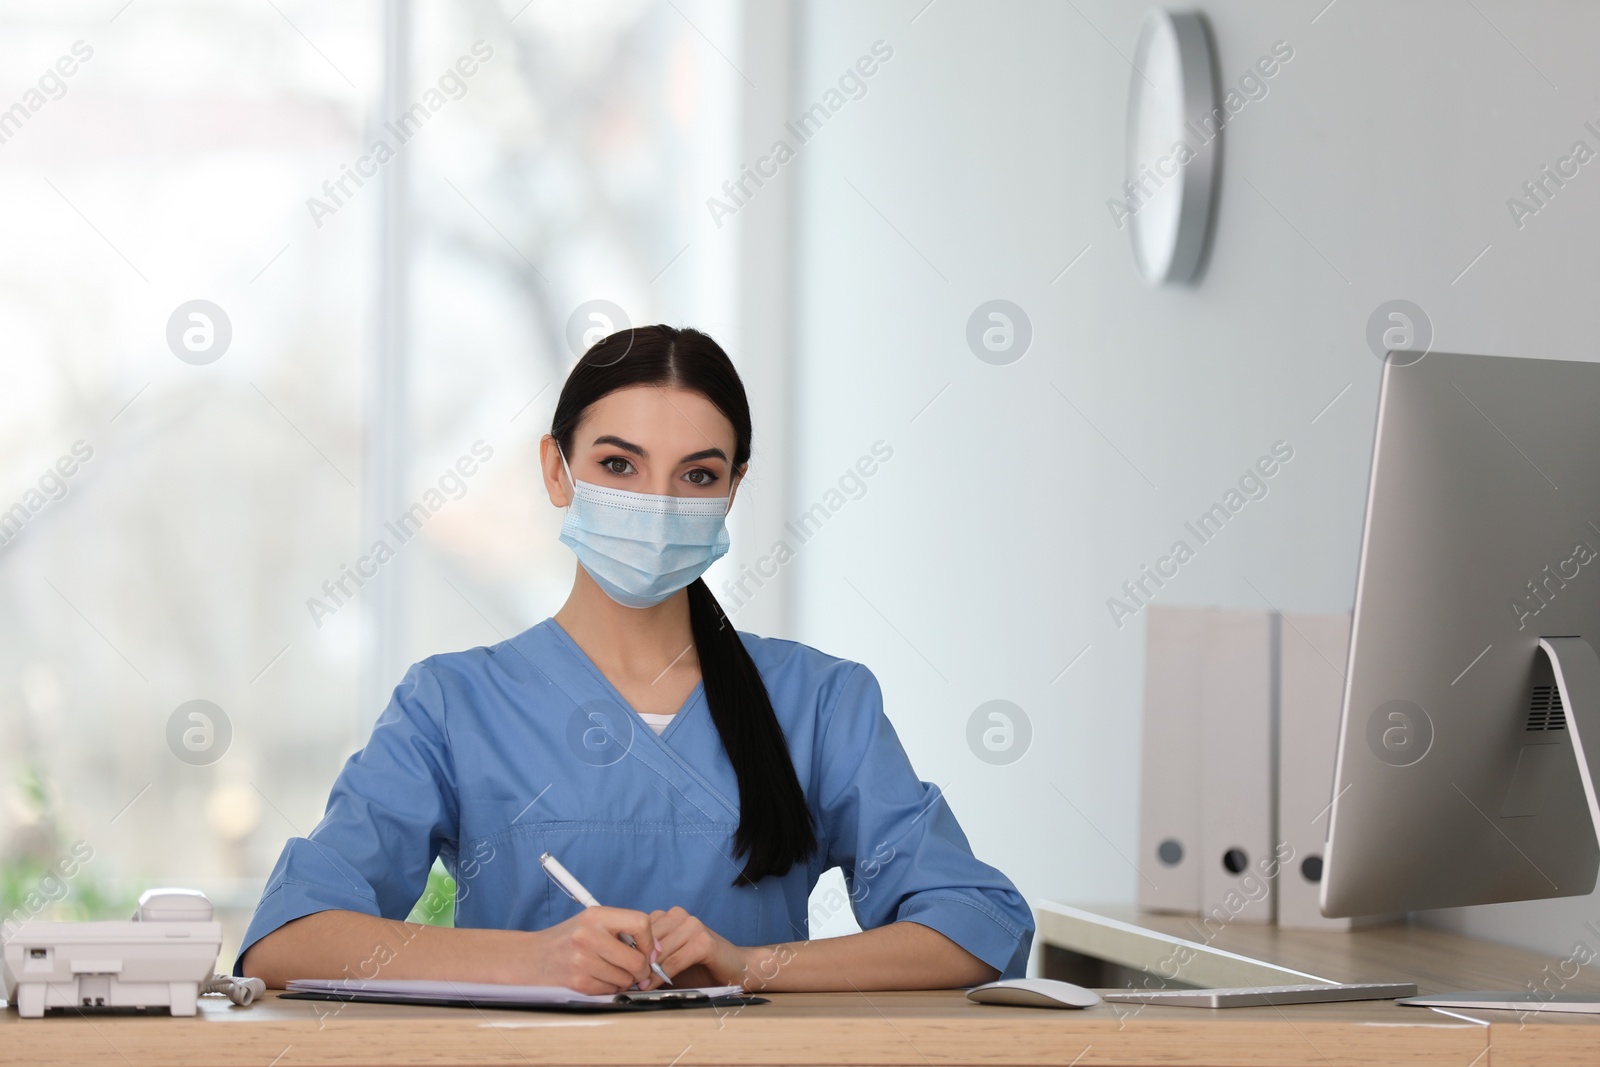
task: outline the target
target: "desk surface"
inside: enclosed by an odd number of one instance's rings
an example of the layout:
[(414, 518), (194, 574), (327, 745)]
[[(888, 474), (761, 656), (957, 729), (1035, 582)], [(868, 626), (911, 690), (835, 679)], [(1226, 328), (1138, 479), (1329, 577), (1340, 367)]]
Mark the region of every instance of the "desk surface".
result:
[[(0, 1067), (16, 1064), (215, 1065), (499, 1064), (814, 1065), (1177, 1065), (1196, 1067), (1223, 1064), (1323, 1067), (1447, 1064), (1456, 1067), (1600, 1063), (1600, 1017), (1479, 1011), (1450, 1014), (1383, 1001), (1216, 1010), (1103, 1003), (1092, 1009), (1059, 1011), (971, 1004), (957, 991), (901, 993), (773, 994), (771, 1004), (724, 1011), (690, 1010), (609, 1016), (311, 1002), (268, 997), (247, 1010), (207, 996), (197, 1019), (61, 1016), (25, 1021), (9, 1010), (0, 1014)], [(1211, 945), (1272, 965), (1342, 981), (1408, 977), (1424, 992), (1469, 988), (1521, 988), (1555, 961), (1535, 953), (1415, 927), (1397, 926), (1343, 933), (1303, 932), (1237, 925), (1215, 932)], [(1041, 904), (1040, 931), (1047, 943), (1083, 942), (1093, 923)], [(1108, 908), (1099, 910), (1143, 927), (1198, 940), (1187, 919)], [(1593, 969), (1587, 967), (1566, 989), (1595, 989)]]
[(63, 1016), (27, 1021), (8, 1011), (0, 1019), (0, 1064), (201, 1064), (291, 1067), (307, 1064), (680, 1064), (864, 1064), (887, 1065), (966, 1064), (1161, 1064), (1204, 1065), (1241, 1062), (1278, 1064), (1481, 1064), (1489, 1027), (1391, 1003), (1207, 1010), (1102, 1003), (1091, 1010), (1065, 1011), (976, 1005), (954, 992), (772, 995), (773, 1003), (720, 1013), (702, 1009), (609, 1016), (314, 1002), (268, 998), (245, 1010), (207, 996), (196, 1019)]
[(9, 1011), (0, 1017), (0, 1064), (192, 1064), (291, 1067), (308, 1064), (677, 1064), (863, 1064), (886, 1065), (989, 1064), (1105, 1065), (1164, 1064), (1204, 1067), (1217, 1064), (1340, 1065), (1446, 1064), (1461, 1067), (1495, 1064), (1587, 1064), (1600, 1060), (1600, 1031), (1586, 1019), (1531, 1017), (1521, 1026), (1515, 1013), (1462, 1013), (1497, 1018), (1494, 1024), (1381, 1002), (1213, 1010), (1106, 1004), (1078, 1012), (974, 1005), (955, 992), (775, 995), (771, 1004), (722, 1013), (700, 1010), (607, 1016), (290, 1001), (272, 995), (247, 1010), (207, 996), (196, 1019), (67, 1016), (25, 1021)]

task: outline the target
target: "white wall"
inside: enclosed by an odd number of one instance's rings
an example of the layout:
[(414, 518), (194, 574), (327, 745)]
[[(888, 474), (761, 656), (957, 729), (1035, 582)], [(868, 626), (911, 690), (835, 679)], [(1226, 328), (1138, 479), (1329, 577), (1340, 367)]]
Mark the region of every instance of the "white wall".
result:
[[(1505, 200), (1580, 138), (1600, 147), (1582, 122), (1600, 117), (1588, 44), (1600, 29), (1600, 10), (1580, 5), (1377, 3), (1208, 3), (1225, 85), (1283, 40), (1295, 54), (1227, 130), (1214, 254), (1197, 288), (1153, 290), (1142, 283), (1105, 203), (1122, 184), (1124, 109), (1141, 3), (904, 2), (800, 4), (793, 111), (809, 106), (879, 39), (895, 52), (782, 172), (795, 202), (793, 516), (813, 505), (879, 439), (894, 455), (802, 548), (782, 576), (791, 635), (872, 667), (921, 775), (944, 786), (979, 855), (1006, 870), (1031, 899), (1128, 900), (1134, 898), (1143, 618), (1116, 628), (1105, 603), (1278, 440), (1296, 450), (1264, 499), (1251, 504), (1160, 593), (1166, 602), (1342, 611), (1352, 600), (1379, 364), (1363, 340), (1368, 317), (1384, 300), (1410, 298), (1432, 317), (1437, 349), (1591, 359), (1600, 163), (1587, 166), (1519, 233)], [(1443, 921), (1565, 955), (1596, 902), (1583, 900), (1473, 909)], [(1033, 347), (1010, 367), (980, 363), (965, 344), (966, 318), (982, 300), (1015, 300), (1032, 319)], [(968, 748), (966, 724), (977, 705), (1001, 697), (1022, 706), (1033, 725), (1031, 749), (1013, 766), (988, 766)]]

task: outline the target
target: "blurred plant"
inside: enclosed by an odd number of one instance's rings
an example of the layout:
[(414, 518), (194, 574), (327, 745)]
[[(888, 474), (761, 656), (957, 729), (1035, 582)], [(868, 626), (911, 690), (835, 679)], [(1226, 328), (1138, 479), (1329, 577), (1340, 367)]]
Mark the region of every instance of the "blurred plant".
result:
[(410, 922), (442, 927), (453, 927), (456, 895), (456, 882), (444, 869), (441, 863), (436, 860), (429, 874), (426, 888), (406, 919)]
[(92, 867), (93, 845), (82, 840), (69, 841), (63, 832), (45, 779), (33, 763), (25, 763), (18, 776), (17, 793), (22, 816), (20, 829), (5, 844), (5, 852), (0, 857), (0, 921), (24, 921), (34, 919), (67, 921), (129, 917), (136, 906), (137, 895), (100, 876)]

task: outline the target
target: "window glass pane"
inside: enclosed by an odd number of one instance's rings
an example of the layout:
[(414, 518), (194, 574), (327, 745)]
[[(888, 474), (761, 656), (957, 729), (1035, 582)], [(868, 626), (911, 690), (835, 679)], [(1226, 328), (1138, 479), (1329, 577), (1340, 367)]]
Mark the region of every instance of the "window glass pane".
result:
[[(733, 236), (712, 226), (703, 203), (734, 170), (738, 22), (731, 2), (468, 5), (432, 0), (412, 5), (405, 109), (386, 110), (382, 3), (137, 2), (0, 8), (0, 187), (11, 209), (0, 220), (0, 594), (0, 917), (122, 917), (152, 884), (200, 887), (219, 905), (228, 960), (285, 839), (311, 831), (343, 760), (359, 746), (406, 664), (430, 654), (495, 641), (552, 614), (569, 586), (574, 561), (555, 538), (561, 517), (539, 491), (535, 448), (573, 356), (567, 323), (587, 300), (610, 300), (633, 321), (701, 325), (736, 356)], [(421, 502), (417, 532), (375, 580), (399, 594), (384, 600), (349, 576), (371, 544), (369, 429), (381, 417), (403, 428), (395, 519)], [(381, 256), (397, 239), (409, 284), (404, 301), (382, 299)], [(386, 326), (402, 340), (398, 377), (375, 382), (373, 351)], [(398, 229), (383, 229), (387, 175), (404, 176)], [(378, 631), (391, 635), (392, 663), (373, 663)], [(383, 140), (400, 168), (373, 158)]]
[(375, 4), (141, 2), (120, 11), (102, 4), (9, 5), (0, 10), (0, 109), (0, 192), (9, 208), (0, 218), (0, 504), (10, 518), (0, 549), (0, 882), (0, 915), (27, 917), (54, 903), (64, 915), (124, 917), (143, 888), (177, 883), (207, 890), (234, 940), (285, 837), (314, 825), (330, 780), (348, 750), (357, 665), (352, 649), (314, 640), (304, 601), (355, 543), (362, 472), (360, 381), (374, 220), (356, 213), (316, 227), (305, 202), (361, 145), (379, 60)]
[[(738, 73), (718, 52), (736, 54), (737, 21), (732, 3), (532, 3), (509, 26), (493, 11), (435, 0), (417, 5), (412, 64), (419, 95), (436, 87), (445, 101), (414, 142), (410, 180), (410, 392), (407, 508), (437, 487), (446, 498), (403, 563), (406, 586), (401, 660), (499, 640), (550, 616), (567, 596), (575, 563), (557, 537), (564, 513), (551, 506), (538, 479), (537, 444), (549, 423), (562, 380), (577, 355), (569, 339), (624, 324), (597, 301), (615, 305), (635, 324), (662, 321), (705, 328), (732, 348), (734, 238), (713, 226), (703, 201), (733, 169)], [(466, 480), (449, 474), (478, 441), (494, 455)]]

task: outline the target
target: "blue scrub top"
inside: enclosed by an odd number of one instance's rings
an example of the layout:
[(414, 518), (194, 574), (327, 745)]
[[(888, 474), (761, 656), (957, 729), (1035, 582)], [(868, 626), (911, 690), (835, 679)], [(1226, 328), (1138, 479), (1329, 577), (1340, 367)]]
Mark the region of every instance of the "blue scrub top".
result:
[[(643, 911), (682, 906), (735, 945), (752, 946), (807, 939), (811, 920), (849, 906), (863, 929), (910, 920), (938, 931), (1008, 977), (1023, 976), (1034, 930), (1030, 909), (1008, 878), (977, 858), (939, 789), (918, 779), (885, 712), (878, 682), (867, 668), (789, 641), (739, 634), (763, 678), (817, 827), (819, 850), (809, 862), (750, 886), (732, 886), (743, 864), (732, 855), (739, 814), (737, 782), (699, 685), (658, 737), (555, 620), (549, 619), (500, 644), (431, 657), (410, 668), (363, 749), (351, 757), (334, 784), (324, 818), (308, 837), (289, 840), (267, 884), (239, 952), (289, 921), (330, 908), (404, 920), (422, 893), (436, 856), (457, 880), (456, 926), (537, 931), (555, 925), (581, 910), (542, 872), (538, 856), (548, 850), (604, 904)], [(849, 892), (807, 901), (820, 873), (841, 866)]]

